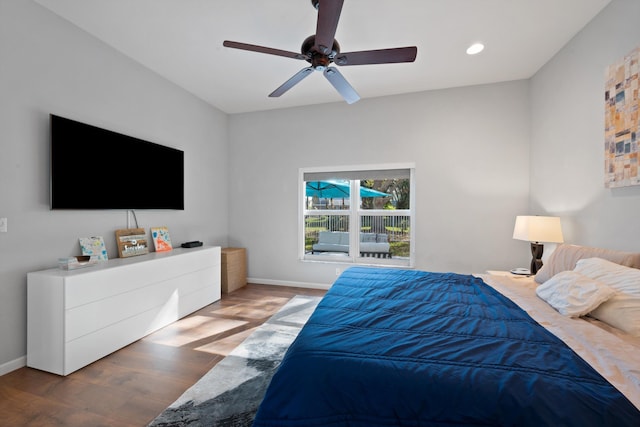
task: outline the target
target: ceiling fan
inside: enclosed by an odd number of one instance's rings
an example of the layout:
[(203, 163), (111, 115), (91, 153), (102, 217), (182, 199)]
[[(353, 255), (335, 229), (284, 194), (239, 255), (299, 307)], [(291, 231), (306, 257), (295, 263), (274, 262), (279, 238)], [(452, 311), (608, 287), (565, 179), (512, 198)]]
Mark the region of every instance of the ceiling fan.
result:
[(268, 97), (279, 97), (314, 71), (321, 71), (327, 79), (341, 95), (347, 103), (351, 104), (359, 100), (359, 96), (355, 90), (335, 67), (329, 67), (331, 63), (342, 66), (392, 63), (413, 62), (417, 54), (417, 46), (341, 53), (339, 43), (334, 39), (344, 0), (311, 0), (312, 5), (318, 10), (316, 33), (308, 37), (303, 41), (300, 53), (226, 40), (222, 45), (226, 47), (274, 55), (307, 61), (312, 65), (304, 68), (271, 93)]

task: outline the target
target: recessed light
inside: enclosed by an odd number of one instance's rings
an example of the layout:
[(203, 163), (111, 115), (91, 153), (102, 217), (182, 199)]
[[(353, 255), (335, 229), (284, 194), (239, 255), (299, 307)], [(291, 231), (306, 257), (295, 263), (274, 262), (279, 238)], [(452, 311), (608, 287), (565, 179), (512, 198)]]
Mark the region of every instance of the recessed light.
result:
[(479, 53), (483, 51), (485, 46), (481, 43), (473, 43), (466, 51), (466, 53), (470, 55), (474, 55)]

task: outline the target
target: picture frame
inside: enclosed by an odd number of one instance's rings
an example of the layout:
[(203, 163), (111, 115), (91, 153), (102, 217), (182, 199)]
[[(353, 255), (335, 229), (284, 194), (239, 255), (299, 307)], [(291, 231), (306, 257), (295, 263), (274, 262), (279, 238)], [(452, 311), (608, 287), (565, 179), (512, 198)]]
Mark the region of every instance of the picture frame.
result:
[(161, 227), (151, 227), (151, 233), (152, 239), (154, 246), (156, 252), (165, 252), (173, 250), (168, 227), (164, 226)]
[(101, 262), (108, 260), (108, 256), (103, 237), (101, 236), (93, 236), (91, 237), (80, 237), (79, 242), (83, 256), (89, 256), (96, 260)]
[(144, 228), (134, 228), (132, 229), (121, 229), (115, 231), (118, 253), (120, 258), (124, 258), (146, 254), (149, 252), (148, 247), (147, 235)]

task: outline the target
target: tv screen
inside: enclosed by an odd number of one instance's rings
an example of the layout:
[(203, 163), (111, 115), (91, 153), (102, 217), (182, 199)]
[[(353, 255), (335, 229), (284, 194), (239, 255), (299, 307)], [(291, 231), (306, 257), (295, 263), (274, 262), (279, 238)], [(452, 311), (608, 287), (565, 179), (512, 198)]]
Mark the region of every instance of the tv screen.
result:
[(51, 209), (76, 209), (80, 210), (99, 209), (165, 209), (184, 210), (184, 152), (179, 150), (118, 133), (51, 114), (51, 134), (50, 197)]

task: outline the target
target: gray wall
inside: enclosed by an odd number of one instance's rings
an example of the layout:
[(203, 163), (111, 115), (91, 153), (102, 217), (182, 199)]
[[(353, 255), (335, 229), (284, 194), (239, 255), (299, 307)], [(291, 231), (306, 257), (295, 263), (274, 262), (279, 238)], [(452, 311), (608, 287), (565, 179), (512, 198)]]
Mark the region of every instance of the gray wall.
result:
[[(430, 270), (468, 272), (524, 266), (529, 262), (526, 243), (511, 240), (514, 218), (518, 214), (548, 214), (561, 216), (566, 242), (637, 251), (640, 226), (635, 219), (640, 205), (640, 187), (609, 190), (604, 189), (603, 121), (604, 69), (640, 44), (640, 30), (635, 19), (640, 15), (640, 2), (633, 0), (615, 0), (529, 81), (437, 91), (362, 101), (350, 107), (340, 104), (236, 115), (230, 117), (230, 234), (234, 244), (249, 248), (249, 275), (256, 281), (286, 280), (295, 283), (332, 283), (336, 265), (303, 263), (297, 259), (297, 171), (299, 167), (345, 165), (412, 161), (416, 163), (416, 267)], [(555, 245), (547, 245), (546, 258)]]
[(249, 259), (249, 276), (256, 281), (283, 280), (295, 283), (331, 283), (335, 278), (336, 265), (298, 261), (298, 168), (305, 167), (414, 162), (416, 166), (416, 267), (436, 271), (479, 272), (528, 264), (529, 248), (525, 242), (514, 242), (511, 236), (516, 215), (528, 212), (529, 97), (527, 80), (507, 83), (428, 92), (364, 100), (352, 105), (332, 104), (292, 109), (232, 115), (230, 119), (230, 243), (247, 247)]
[[(103, 235), (111, 257), (117, 257), (114, 230), (127, 227), (126, 211), (50, 211), (49, 206), (49, 113), (58, 114), (184, 150), (186, 171), (185, 182), (186, 194), (185, 211), (137, 211), (139, 224), (144, 227), (167, 225), (174, 243), (198, 239), (210, 244), (225, 245), (228, 239), (227, 196), (227, 116), (115, 51), (31, 1), (19, 0), (0, 0), (0, 217), (8, 217), (8, 233), (0, 233), (0, 374), (23, 361), (26, 350), (26, 272), (57, 266), (57, 258), (81, 254), (77, 237)], [(145, 164), (142, 178), (152, 180), (156, 171)], [(88, 179), (79, 171), (77, 179)]]
[(612, 189), (604, 189), (604, 87), (606, 67), (618, 61), (640, 44), (640, 0), (614, 0), (596, 18), (535, 75), (531, 82), (532, 128), (531, 175), (531, 205), (533, 211), (546, 212), (562, 216), (566, 242), (617, 249), (640, 251), (640, 186)]
[[(335, 265), (303, 263), (297, 259), (297, 168), (410, 161), (417, 163), (416, 267), (436, 271), (478, 272), (487, 269), (505, 269), (528, 264), (528, 246), (511, 239), (514, 217), (519, 214), (545, 214), (561, 216), (566, 242), (637, 251), (640, 225), (635, 219), (640, 205), (640, 187), (609, 190), (604, 189), (603, 126), (604, 118), (603, 93), (605, 68), (640, 44), (640, 28), (635, 20), (640, 14), (640, 3), (636, 0), (615, 0), (529, 81), (436, 91), (362, 101), (352, 106), (337, 104), (230, 116), (230, 234), (233, 244), (248, 247), (250, 278), (265, 283), (281, 279), (295, 283), (331, 283), (335, 277)], [(555, 246), (547, 245), (546, 258)]]
[(114, 230), (127, 226), (125, 212), (67, 212), (48, 210), (48, 114), (55, 113), (186, 150), (186, 211), (139, 211), (140, 226), (168, 225), (174, 242), (199, 239), (211, 244), (247, 246), (250, 276), (264, 282), (327, 284), (335, 280), (335, 265), (303, 263), (297, 259), (297, 214), (298, 168), (303, 167), (409, 162), (416, 163), (416, 267), (436, 271), (475, 272), (526, 265), (529, 259), (527, 243), (510, 239), (516, 214), (545, 213), (561, 215), (567, 242), (638, 251), (640, 227), (635, 219), (640, 207), (640, 187), (605, 190), (603, 184), (603, 91), (605, 67), (640, 44), (640, 28), (634, 20), (640, 15), (640, 1), (615, 0), (531, 80), (429, 92), (367, 100), (348, 106), (341, 103), (286, 110), (226, 116), (28, 0), (0, 0), (0, 217), (9, 217), (9, 233), (0, 233), (0, 373), (24, 362), (26, 347), (26, 272), (55, 266), (58, 257), (79, 254), (77, 237), (104, 234), (111, 258), (115, 256)]

